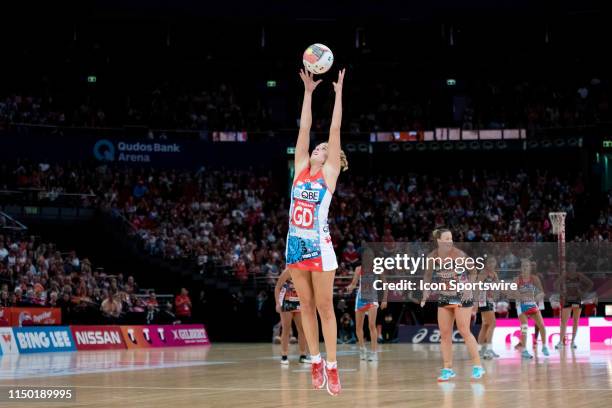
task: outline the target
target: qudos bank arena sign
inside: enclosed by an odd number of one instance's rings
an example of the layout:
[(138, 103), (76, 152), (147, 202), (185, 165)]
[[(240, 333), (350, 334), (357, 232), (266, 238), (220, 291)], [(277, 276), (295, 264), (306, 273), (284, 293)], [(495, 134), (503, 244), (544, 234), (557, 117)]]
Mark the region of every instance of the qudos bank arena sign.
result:
[(101, 139), (96, 141), (93, 147), (93, 154), (96, 160), (100, 161), (111, 162), (146, 163), (150, 163), (160, 156), (167, 155), (176, 155), (180, 156), (183, 151), (183, 147), (178, 143), (140, 142), (112, 141), (108, 139)]

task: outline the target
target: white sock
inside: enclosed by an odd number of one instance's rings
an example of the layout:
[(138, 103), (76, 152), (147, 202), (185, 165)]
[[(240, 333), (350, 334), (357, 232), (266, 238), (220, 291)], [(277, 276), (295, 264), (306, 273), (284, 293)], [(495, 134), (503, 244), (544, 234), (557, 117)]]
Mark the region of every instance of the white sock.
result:
[(337, 368), (337, 363), (336, 361), (332, 362), (328, 361), (327, 363), (326, 361), (326, 365), (327, 369), (332, 369)]
[(321, 362), (321, 355), (319, 352), (319, 354), (311, 356), (311, 363), (317, 364)]

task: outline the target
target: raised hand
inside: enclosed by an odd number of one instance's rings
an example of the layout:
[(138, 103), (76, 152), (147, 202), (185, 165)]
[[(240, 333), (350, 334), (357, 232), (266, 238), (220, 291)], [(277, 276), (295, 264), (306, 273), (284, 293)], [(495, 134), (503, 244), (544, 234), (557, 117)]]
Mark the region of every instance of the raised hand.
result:
[(314, 89), (323, 81), (320, 79), (316, 81), (315, 81), (312, 73), (304, 69), (301, 69), (299, 74), (304, 84), (305, 90), (306, 92), (311, 93), (315, 90)]
[(343, 82), (345, 73), (345, 69), (341, 69), (338, 73), (338, 78), (336, 82), (333, 82), (334, 89), (336, 93), (341, 92), (343, 87)]

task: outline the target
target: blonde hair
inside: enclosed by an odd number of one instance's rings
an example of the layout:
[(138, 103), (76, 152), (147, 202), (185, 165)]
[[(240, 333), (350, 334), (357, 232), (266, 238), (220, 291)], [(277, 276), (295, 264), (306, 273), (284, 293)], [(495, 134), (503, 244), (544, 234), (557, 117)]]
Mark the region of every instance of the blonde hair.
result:
[[(342, 150), (340, 150), (340, 164), (341, 172), (347, 171), (349, 167), (348, 165), (348, 161), (345, 152)], [(320, 144), (325, 146), (328, 147), (328, 143), (326, 142), (322, 143)]]

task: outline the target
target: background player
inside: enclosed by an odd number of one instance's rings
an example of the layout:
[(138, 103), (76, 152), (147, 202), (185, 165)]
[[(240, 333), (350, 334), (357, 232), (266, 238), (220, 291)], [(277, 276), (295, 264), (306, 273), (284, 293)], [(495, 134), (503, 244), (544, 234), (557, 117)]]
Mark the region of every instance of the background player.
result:
[(567, 325), (570, 315), (573, 315), (573, 327), (571, 345), (572, 350), (577, 348), (575, 341), (578, 329), (581, 312), (583, 295), (591, 290), (593, 286), (593, 282), (587, 277), (583, 273), (577, 272), (577, 264), (574, 262), (568, 262), (565, 274), (560, 277), (555, 283), (555, 289), (559, 291), (562, 308), (561, 314), (560, 331), (560, 337), (559, 342), (555, 345), (555, 349), (564, 348)]
[(289, 270), (285, 269), (278, 278), (275, 288), (276, 310), (280, 315), (282, 328), (281, 335), (281, 352), (282, 350), (281, 364), (288, 365), (289, 363), (288, 357), (289, 341), (292, 330), (292, 323), (294, 320), (298, 333), (298, 345), (300, 354), (299, 363), (310, 363), (306, 353), (306, 340), (303, 331), (301, 319), (299, 298), (292, 281)]
[[(533, 318), (535, 323), (539, 329), (540, 334), (542, 338), (546, 339), (546, 331), (538, 303), (544, 296), (544, 292), (541, 281), (538, 277), (531, 274), (532, 262), (528, 259), (522, 259), (521, 264), (521, 274), (513, 280), (518, 285), (515, 295), (518, 316), (521, 324), (521, 341), (517, 347), (521, 352), (521, 356), (526, 359), (531, 359), (534, 357), (528, 351), (526, 347), (527, 343), (528, 325), (528, 321), (529, 317)], [(549, 350), (544, 339), (542, 348), (542, 352), (545, 356), (549, 356)]]
[[(379, 306), (378, 301), (370, 298), (363, 298), (362, 285), (366, 285), (366, 280), (370, 286), (369, 278), (364, 281), (363, 277), (362, 266), (358, 266), (355, 270), (353, 279), (347, 288), (350, 293), (359, 284), (355, 302), (355, 307), (356, 325), (355, 329), (360, 350), (360, 360), (378, 361), (377, 351), (378, 331), (376, 323), (377, 314), (377, 310)], [(365, 343), (364, 330), (364, 323), (366, 315), (368, 316), (368, 324), (371, 346), (371, 351), (368, 353)], [(387, 307), (387, 292), (385, 289), (382, 301), (380, 305), (381, 311)]]
[[(490, 290), (483, 290), (478, 292), (478, 310), (481, 314), (482, 323), (478, 337), (478, 343), (481, 345), (480, 354), (484, 359), (490, 359), (498, 356), (491, 347), (491, 343), (496, 323), (495, 308), (495, 301), (494, 292)], [(485, 267), (479, 274), (478, 280), (485, 283), (492, 283), (498, 281), (497, 268), (497, 259), (492, 256), (487, 258)]]
[[(438, 379), (439, 383), (448, 381), (456, 376), (453, 367), (452, 333), (455, 320), (458, 329), (464, 340), (473, 363), (472, 374), (472, 379), (480, 379), (486, 373), (481, 364), (478, 349), (478, 344), (470, 329), (470, 323), (473, 305), (472, 291), (461, 292), (447, 290), (438, 292), (438, 300), (437, 317), (441, 340), (441, 347), (444, 366)], [(429, 259), (465, 258), (467, 254), (453, 246), (452, 233), (447, 229), (437, 229), (432, 234), (437, 246), (428, 256)], [(423, 281), (427, 283), (434, 281), (448, 285), (450, 281), (469, 282), (468, 271), (457, 273), (456, 268), (452, 270), (427, 268)], [(423, 294), (421, 305), (424, 306), (430, 292), (426, 290)]]

